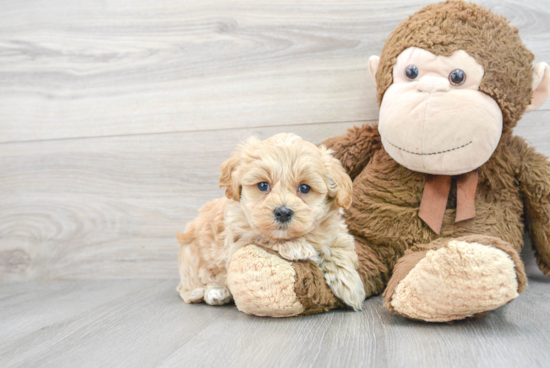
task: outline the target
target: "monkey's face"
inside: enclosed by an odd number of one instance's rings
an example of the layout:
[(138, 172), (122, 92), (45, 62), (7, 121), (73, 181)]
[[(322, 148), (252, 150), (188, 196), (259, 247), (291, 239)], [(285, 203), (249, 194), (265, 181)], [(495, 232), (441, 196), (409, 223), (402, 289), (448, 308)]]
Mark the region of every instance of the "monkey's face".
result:
[(384, 147), (388, 154), (399, 163), (411, 170), (430, 174), (445, 175), (457, 175), (471, 171), (483, 165), (490, 157), (498, 145), (502, 133), (503, 123), (502, 113), (498, 105), (491, 97), (478, 90), (484, 74), (484, 69), (475, 59), (462, 50), (455, 52), (451, 57), (437, 56), (421, 48), (411, 47), (402, 52), (398, 57), (393, 69), (393, 83), (385, 92), (380, 109), (379, 129)]

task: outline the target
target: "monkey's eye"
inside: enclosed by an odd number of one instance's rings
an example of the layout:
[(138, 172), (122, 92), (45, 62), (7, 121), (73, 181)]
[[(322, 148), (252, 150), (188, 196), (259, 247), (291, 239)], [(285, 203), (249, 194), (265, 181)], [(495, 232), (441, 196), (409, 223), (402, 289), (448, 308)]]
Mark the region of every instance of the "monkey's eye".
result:
[(299, 192), (303, 194), (307, 194), (311, 191), (311, 187), (306, 184), (301, 184), (298, 189)]
[(410, 65), (406, 68), (405, 75), (406, 73), (406, 78), (411, 81), (416, 79), (418, 77), (419, 73), (418, 68), (414, 65)]
[(257, 184), (258, 188), (261, 192), (265, 192), (269, 190), (270, 188), (270, 187), (269, 183), (265, 182), (261, 182)]
[(454, 69), (449, 75), (449, 80), (451, 84), (455, 86), (459, 86), (463, 84), (465, 82), (466, 78), (466, 74), (463, 70), (459, 69)]

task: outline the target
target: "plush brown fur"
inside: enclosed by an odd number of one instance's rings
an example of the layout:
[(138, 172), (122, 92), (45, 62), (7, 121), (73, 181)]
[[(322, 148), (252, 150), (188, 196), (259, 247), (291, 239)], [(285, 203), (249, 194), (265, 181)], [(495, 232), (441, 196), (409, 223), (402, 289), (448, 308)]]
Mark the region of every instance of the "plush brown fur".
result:
[(522, 138), (517, 138), (512, 144), (522, 159), (521, 170), (518, 178), (521, 185), (521, 193), (524, 201), (525, 209), (525, 223), (532, 243), (534, 247), (537, 264), (545, 275), (550, 276), (550, 166), (545, 156), (537, 152), (526, 144)]
[[(346, 220), (351, 232), (355, 234), (364, 282), (370, 295), (380, 293), (389, 279), (391, 271), (407, 249), (423, 244), (429, 244), (440, 238), (454, 238), (474, 234), (480, 234), (498, 237), (509, 243), (517, 254), (523, 245), (522, 235), (524, 228), (523, 214), (525, 209), (525, 221), (536, 249), (537, 261), (544, 272), (549, 275), (550, 256), (549, 252), (550, 222), (550, 165), (544, 156), (535, 152), (522, 138), (504, 135), (497, 149), (490, 160), (479, 169), (479, 181), (476, 197), (476, 217), (468, 221), (455, 223), (456, 193), (456, 183), (452, 185), (441, 235), (435, 233), (417, 216), (426, 175), (411, 171), (398, 164), (379, 146), (366, 151), (364, 142), (356, 141), (356, 137), (371, 136), (373, 141), (379, 141), (376, 125), (355, 128), (347, 134), (327, 142), (347, 169), (355, 164), (354, 156), (363, 154), (368, 163), (359, 174), (354, 177), (354, 190), (353, 205), (346, 213)], [(512, 260), (519, 262), (519, 257)]]
[(295, 278), (295, 291), (298, 299), (304, 308), (302, 315), (307, 315), (319, 313), (330, 310), (335, 308), (345, 306), (342, 302), (336, 298), (324, 280), (323, 273), (315, 263), (311, 261), (302, 261), (298, 262), (293, 262), (293, 267), (296, 273)]
[[(456, 203), (456, 182), (452, 185), (441, 235), (435, 235), (417, 215), (426, 175), (411, 171), (396, 163), (382, 148), (376, 125), (352, 129), (346, 135), (328, 140), (324, 143), (334, 151), (354, 181), (353, 205), (346, 214), (346, 220), (356, 240), (362, 275), (368, 295), (379, 294), (388, 282), (394, 268), (407, 249), (419, 251), (441, 238), (455, 238), (475, 234), (497, 237), (500, 243), (508, 244), (506, 251), (515, 263), (519, 284), (519, 293), (523, 290), (526, 280), (518, 254), (523, 244), (522, 236), (525, 224), (533, 242), (538, 265), (545, 274), (550, 275), (550, 165), (546, 157), (536, 152), (521, 138), (512, 136), (510, 132), (531, 100), (533, 54), (526, 49), (519, 37), (517, 28), (510, 26), (505, 19), (477, 5), (458, 1), (429, 5), (416, 13), (396, 28), (387, 41), (382, 54), (377, 76), (379, 102), (392, 81), (392, 68), (398, 55), (408, 47), (417, 46), (438, 55), (448, 56), (459, 49), (465, 50), (484, 66), (485, 75), (479, 89), (495, 99), (503, 111), (505, 129), (499, 145), (489, 161), (478, 169), (479, 181), (476, 196), (476, 217), (472, 220), (454, 223)], [(402, 261), (405, 268), (412, 268), (421, 256), (413, 255), (410, 262)], [(395, 288), (400, 278), (396, 274), (391, 286)]]
[(447, 1), (449, 2), (429, 5), (414, 14), (395, 29), (388, 38), (383, 49), (378, 70), (376, 76), (379, 102), (380, 104), (386, 90), (393, 82), (392, 71), (398, 55), (408, 47), (419, 47), (436, 55), (447, 56), (458, 50), (464, 50), (484, 67), (485, 73), (480, 90), (494, 99), (499, 105), (503, 114), (505, 131), (514, 127), (530, 102), (532, 90), (532, 64), (534, 57), (520, 39), (518, 29), (509, 25), (508, 21), (503, 17), (488, 11), (479, 5), (458, 1)]

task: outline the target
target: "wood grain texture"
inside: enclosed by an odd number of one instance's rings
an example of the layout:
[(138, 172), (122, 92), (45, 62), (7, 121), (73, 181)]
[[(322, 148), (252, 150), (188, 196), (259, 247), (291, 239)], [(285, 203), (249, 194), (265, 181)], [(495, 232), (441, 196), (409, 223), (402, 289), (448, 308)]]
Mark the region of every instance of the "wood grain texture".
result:
[(431, 324), (411, 321), (391, 314), (383, 308), (381, 296), (365, 300), (363, 312), (338, 310), (314, 316), (282, 319), (259, 318), (239, 313), (234, 305), (219, 307), (185, 304), (175, 291), (176, 280), (65, 281), (14, 283), (0, 283), (0, 366), (5, 367), (183, 367), (336, 367), (514, 367), (546, 367), (550, 359), (549, 345), (550, 313), (550, 279), (531, 274), (529, 287), (518, 299), (483, 318), (448, 324)]
[[(373, 84), (368, 76), (367, 63), (369, 56), (380, 53), (385, 39), (397, 24), (432, 0), (338, 1), (203, 0), (199, 1), (147, 0), (28, 1), (8, 0), (0, 4), (0, 142), (218, 129), (315, 123), (376, 120), (378, 114)], [(505, 16), (520, 29), (524, 41), (540, 61), (550, 61), (550, 50), (547, 41), (550, 36), (550, 0), (528, 2), (519, 0), (483, 0), (477, 2)], [(549, 102), (542, 107), (550, 109)]]

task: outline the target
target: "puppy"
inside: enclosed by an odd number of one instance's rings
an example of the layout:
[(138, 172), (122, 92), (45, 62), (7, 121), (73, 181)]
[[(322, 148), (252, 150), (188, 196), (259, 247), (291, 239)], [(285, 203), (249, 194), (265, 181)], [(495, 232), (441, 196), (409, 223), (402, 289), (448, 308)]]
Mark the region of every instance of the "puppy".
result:
[(183, 300), (188, 303), (202, 302), (212, 305), (229, 303), (233, 299), (227, 285), (227, 271), (232, 254), (240, 247), (251, 244), (273, 249), (289, 261), (313, 259), (324, 273), (326, 282), (337, 297), (356, 310), (360, 310), (365, 296), (364, 287), (357, 271), (358, 261), (353, 238), (347, 231), (347, 227), (342, 217), (343, 208), (349, 208), (352, 200), (352, 182), (339, 163), (324, 146), (319, 148), (292, 134), (278, 134), (264, 141), (251, 138), (221, 165), (220, 187), (226, 187), (226, 197), (207, 204), (200, 212), (199, 217), (188, 225), (184, 233), (177, 236), (180, 244), (179, 259), (180, 282), (178, 289)]

